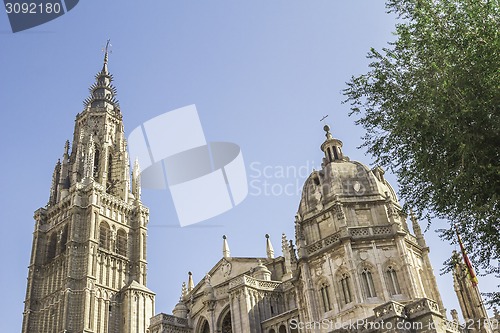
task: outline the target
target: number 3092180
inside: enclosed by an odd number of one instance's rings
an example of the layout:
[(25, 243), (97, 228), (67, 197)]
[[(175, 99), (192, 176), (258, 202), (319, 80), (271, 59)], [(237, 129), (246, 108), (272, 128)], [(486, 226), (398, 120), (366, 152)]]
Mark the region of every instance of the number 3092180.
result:
[(61, 7), (60, 3), (29, 3), (26, 2), (22, 3), (5, 3), (5, 6), (7, 14), (21, 14), (19, 13), (26, 14), (50, 14), (54, 13), (57, 14), (61, 12)]

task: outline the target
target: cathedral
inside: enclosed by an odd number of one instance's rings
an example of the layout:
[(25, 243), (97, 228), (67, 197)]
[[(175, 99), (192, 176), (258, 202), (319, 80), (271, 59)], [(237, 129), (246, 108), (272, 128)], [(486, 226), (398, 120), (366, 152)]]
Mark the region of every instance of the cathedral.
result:
[(267, 257), (231, 257), (228, 238), (223, 237), (221, 258), (196, 285), (191, 271), (182, 287), (180, 299), (171, 314), (155, 313), (155, 294), (147, 288), (146, 251), (149, 210), (141, 201), (139, 164), (130, 167), (122, 115), (108, 68), (108, 54), (106, 50), (102, 70), (98, 73), (82, 112), (77, 114), (72, 142), (66, 141), (62, 158), (55, 164), (48, 203), (34, 212), (35, 225), (22, 325), (22, 333), (192, 333), (405, 332), (476, 332), (487, 333), (498, 332), (498, 328), (484, 323), (487, 316), (479, 292), (469, 277), (460, 256), (455, 255), (454, 284), (466, 325), (459, 323), (457, 311), (451, 310), (451, 319), (447, 318), (429, 258), (429, 250), (418, 222), (413, 215), (407, 216), (380, 167), (370, 168), (360, 162), (352, 161), (343, 153), (341, 141), (333, 137), (328, 126), (324, 125), (325, 139), (320, 148), (324, 156), (321, 170), (313, 170), (303, 186), (302, 195), (295, 218), (295, 235), (289, 241), (284, 233), (281, 240), (282, 256), (276, 256), (271, 240), (266, 234)]

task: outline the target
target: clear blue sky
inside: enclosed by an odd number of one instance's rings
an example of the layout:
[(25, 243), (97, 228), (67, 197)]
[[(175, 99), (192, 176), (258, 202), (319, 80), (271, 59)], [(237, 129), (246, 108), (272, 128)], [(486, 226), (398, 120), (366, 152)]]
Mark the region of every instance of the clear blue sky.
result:
[[(364, 131), (347, 116), (348, 107), (342, 104), (341, 92), (350, 76), (367, 71), (366, 54), (370, 47), (380, 48), (393, 39), (394, 17), (386, 13), (382, 1), (289, 0), (135, 1), (109, 1), (83, 0), (69, 13), (40, 27), (15, 34), (11, 33), (6, 14), (0, 12), (0, 80), (1, 122), (0, 140), (3, 160), (0, 164), (1, 196), (0, 221), (3, 233), (0, 251), (3, 266), (0, 282), (4, 289), (0, 304), (0, 332), (20, 332), (33, 227), (33, 211), (47, 203), (54, 164), (62, 154), (65, 140), (71, 139), (76, 114), (81, 112), (95, 73), (102, 67), (102, 48), (109, 37), (113, 46), (108, 67), (114, 76), (127, 133), (148, 119), (170, 110), (196, 103), (208, 141), (233, 141), (241, 146), (250, 179), (264, 192), (263, 184), (296, 184), (294, 174), (256, 177), (266, 166), (275, 171), (288, 167), (311, 169), (320, 165), (322, 154), (319, 147), (324, 138), (319, 119), (326, 114), (335, 136), (343, 140), (345, 153), (355, 160), (370, 164), (371, 158), (358, 149)], [(232, 256), (265, 256), (265, 234), (269, 233), (279, 255), (281, 232), (294, 238), (293, 223), (300, 195), (251, 195), (238, 207), (193, 228), (180, 228), (168, 192), (143, 190), (143, 201), (151, 210), (148, 249), (148, 286), (157, 293), (156, 311), (169, 313), (177, 301), (188, 271), (192, 271), (197, 283), (221, 257), (222, 235), (227, 234)], [(454, 248), (440, 241), (432, 230), (441, 226), (437, 221), (426, 234), (445, 307), (458, 308), (450, 275), (438, 276), (440, 266)], [(479, 280), (482, 291), (495, 290), (494, 280)], [(299, 192), (306, 173), (302, 171), (297, 184)], [(396, 188), (394, 177), (388, 176)]]

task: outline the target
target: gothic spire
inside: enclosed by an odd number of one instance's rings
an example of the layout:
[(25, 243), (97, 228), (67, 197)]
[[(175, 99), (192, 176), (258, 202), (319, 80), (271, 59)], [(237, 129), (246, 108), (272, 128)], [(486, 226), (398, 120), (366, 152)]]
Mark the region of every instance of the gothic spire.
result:
[(223, 248), (222, 253), (223, 251), (223, 257), (225, 258), (229, 258), (230, 256), (230, 250), (228, 244), (226, 235), (223, 235)]
[(84, 105), (88, 108), (109, 108), (116, 111), (119, 111), (119, 105), (118, 101), (115, 97), (117, 93), (116, 88), (112, 84), (113, 79), (113, 75), (109, 73), (108, 68), (108, 61), (109, 49), (111, 45), (109, 38), (106, 45), (104, 52), (104, 61), (102, 69), (95, 77), (97, 81), (89, 87), (90, 95), (84, 102)]

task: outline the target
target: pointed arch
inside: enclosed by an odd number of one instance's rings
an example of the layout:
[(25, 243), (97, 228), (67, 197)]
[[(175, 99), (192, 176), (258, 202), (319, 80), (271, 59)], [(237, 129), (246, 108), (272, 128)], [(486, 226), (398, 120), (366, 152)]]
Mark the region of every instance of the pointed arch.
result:
[(343, 267), (337, 271), (336, 278), (339, 288), (339, 299), (341, 306), (346, 305), (350, 303), (354, 300), (354, 296), (351, 277), (348, 271), (345, 267)]
[(108, 149), (107, 161), (106, 170), (106, 183), (105, 185), (106, 189), (106, 193), (113, 193), (114, 188), (116, 184), (115, 182), (114, 175), (114, 166), (115, 168), (114, 153), (111, 146)]
[(48, 242), (47, 251), (47, 261), (49, 261), (53, 259), (56, 255), (57, 245), (57, 234), (55, 231), (50, 237)]
[(111, 234), (111, 230), (109, 226), (106, 222), (102, 221), (100, 224), (99, 229), (99, 246), (101, 249), (110, 250)]
[(327, 312), (332, 310), (331, 295), (331, 290), (330, 285), (327, 281), (326, 279), (322, 278), (318, 281), (317, 288), (321, 305), (323, 312)]
[(201, 316), (198, 321), (198, 327), (195, 333), (210, 333), (210, 326), (208, 320), (202, 316)]
[(63, 230), (61, 234), (61, 238), (60, 242), (61, 252), (65, 252), (67, 244), (68, 238), (68, 226), (66, 225), (63, 229)]
[(229, 304), (221, 313), (217, 322), (217, 332), (224, 333), (231, 333), (233, 332), (232, 327), (232, 321), (230, 308)]
[(97, 179), (99, 175), (100, 156), (100, 149), (96, 147), (95, 147), (93, 164), (93, 168), (92, 172), (94, 180), (95, 179)]
[(126, 231), (121, 228), (117, 231), (116, 236), (116, 253), (123, 256), (127, 256), (128, 242), (128, 237)]
[(401, 287), (400, 287), (397, 269), (398, 268), (394, 265), (390, 264), (386, 267), (385, 272), (385, 277), (389, 293), (392, 296), (401, 294)]
[(374, 281), (374, 277), (376, 270), (374, 266), (370, 262), (365, 261), (360, 265), (359, 274), (362, 286), (363, 293), (365, 298), (372, 298), (377, 297), (377, 293)]

